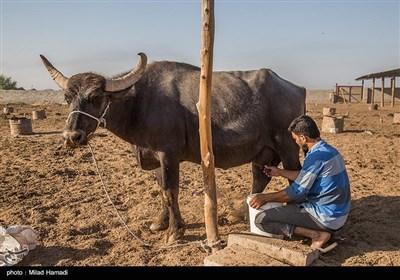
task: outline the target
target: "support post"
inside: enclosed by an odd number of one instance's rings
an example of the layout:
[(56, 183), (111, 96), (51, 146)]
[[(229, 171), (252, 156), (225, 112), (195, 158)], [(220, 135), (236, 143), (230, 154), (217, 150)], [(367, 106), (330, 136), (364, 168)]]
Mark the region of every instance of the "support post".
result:
[(214, 33), (214, 0), (202, 0), (202, 12), (201, 51), (201, 63), (200, 84), (199, 101), (196, 106), (199, 114), (199, 126), (200, 142), (203, 176), (205, 195), (204, 209), (205, 217), (205, 223), (208, 246), (211, 247), (212, 252), (220, 250), (221, 246), (218, 232), (217, 215), (217, 201), (215, 177), (215, 171), (214, 158), (212, 146), (211, 115), (211, 93), (212, 77), (213, 55)]
[(372, 90), (371, 103), (371, 107), (373, 107), (375, 103), (374, 100), (375, 86), (375, 78), (373, 78)]
[(363, 95), (364, 87), (364, 80), (362, 80), (361, 91), (361, 103), (364, 99)]
[(381, 84), (381, 107), (384, 107), (384, 77), (382, 77)]
[(349, 86), (349, 103), (351, 103), (352, 93), (352, 86)]
[(395, 97), (395, 77), (392, 77), (391, 80), (391, 107), (394, 107)]
[(338, 83), (336, 83), (335, 88), (335, 95), (337, 95), (336, 99), (337, 98), (339, 97), (339, 92)]

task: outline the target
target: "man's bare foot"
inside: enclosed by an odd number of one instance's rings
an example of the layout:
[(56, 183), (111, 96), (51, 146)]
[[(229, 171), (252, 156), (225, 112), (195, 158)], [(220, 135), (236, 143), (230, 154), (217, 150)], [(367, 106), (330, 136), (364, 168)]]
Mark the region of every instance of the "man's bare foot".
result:
[(314, 248), (321, 248), (328, 242), (331, 237), (331, 234), (328, 232), (316, 231), (315, 237), (312, 238), (312, 245), (310, 245)]
[(328, 232), (318, 231), (304, 228), (300, 227), (295, 227), (294, 232), (294, 234), (310, 238), (312, 241), (311, 248), (315, 250), (319, 250), (320, 252), (324, 253), (328, 252), (337, 246), (338, 244), (335, 242), (324, 248), (323, 247), (329, 240), (331, 238), (331, 234)]

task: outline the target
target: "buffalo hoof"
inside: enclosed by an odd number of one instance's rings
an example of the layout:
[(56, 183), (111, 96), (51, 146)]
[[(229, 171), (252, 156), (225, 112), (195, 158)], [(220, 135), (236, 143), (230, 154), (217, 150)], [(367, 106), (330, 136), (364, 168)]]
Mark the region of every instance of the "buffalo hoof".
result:
[(150, 229), (152, 231), (162, 231), (167, 229), (168, 227), (168, 222), (163, 222), (159, 220), (158, 220), (156, 221), (155, 221), (151, 224)]
[(181, 228), (179, 229), (174, 231), (172, 230), (168, 230), (165, 235), (165, 243), (167, 244), (171, 244), (180, 239), (184, 236), (185, 228)]

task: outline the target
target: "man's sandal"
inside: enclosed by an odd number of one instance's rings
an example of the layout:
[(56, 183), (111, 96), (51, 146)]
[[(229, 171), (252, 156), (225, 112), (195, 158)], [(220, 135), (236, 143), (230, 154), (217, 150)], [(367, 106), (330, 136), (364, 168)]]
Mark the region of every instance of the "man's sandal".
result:
[(326, 253), (330, 251), (339, 245), (337, 244), (339, 243), (335, 242), (329, 245), (330, 246), (324, 247), (324, 248), (311, 245), (311, 247), (313, 250), (317, 250), (321, 252), (322, 253)]

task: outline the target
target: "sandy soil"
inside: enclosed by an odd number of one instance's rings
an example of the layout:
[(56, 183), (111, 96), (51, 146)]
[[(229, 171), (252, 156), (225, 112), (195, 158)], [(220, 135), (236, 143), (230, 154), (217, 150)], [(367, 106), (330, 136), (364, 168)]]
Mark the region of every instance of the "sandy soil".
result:
[[(204, 202), (202, 172), (200, 166), (189, 163), (181, 163), (181, 178), (180, 205), (183, 217), (189, 225), (182, 242), (185, 246), (164, 248), (163, 232), (150, 232), (149, 227), (152, 220), (160, 210), (160, 195), (153, 172), (139, 169), (128, 144), (101, 128), (91, 143), (106, 187), (115, 206), (132, 232), (144, 241), (152, 244), (153, 248), (147, 249), (126, 230), (119, 220), (102, 187), (89, 149), (85, 148), (69, 151), (59, 147), (59, 140), (67, 115), (67, 107), (63, 104), (62, 94), (54, 91), (9, 93), (2, 91), (0, 95), (0, 104), (12, 103), (16, 111), (15, 116), (30, 116), (33, 110), (46, 109), (47, 119), (32, 121), (34, 135), (11, 137), (8, 116), (0, 117), (0, 146), (1, 154), (0, 177), (0, 224), (6, 227), (15, 224), (29, 224), (42, 232), (39, 246), (28, 254), (19, 265), (30, 266), (202, 266), (206, 254), (199, 245), (199, 241), (206, 239), (203, 208)], [(400, 111), (399, 103), (394, 109), (388, 105), (371, 112), (366, 104), (333, 104), (328, 102), (329, 90), (311, 93), (307, 99), (308, 113), (322, 126), (322, 107), (335, 107), (338, 115), (346, 115), (344, 133), (338, 134), (321, 133), (323, 138), (338, 148), (344, 156), (350, 177), (353, 201), (349, 219), (339, 235), (340, 240), (337, 248), (320, 258), (318, 265), (339, 266), (400, 266), (400, 159), (400, 125), (393, 123), (393, 113)], [(225, 242), (231, 232), (249, 230), (245, 200), (251, 189), (251, 179), (250, 164), (227, 170), (216, 169), (216, 181), (218, 189), (218, 219), (220, 236)], [(287, 181), (274, 178), (265, 191), (280, 190), (286, 186)]]

